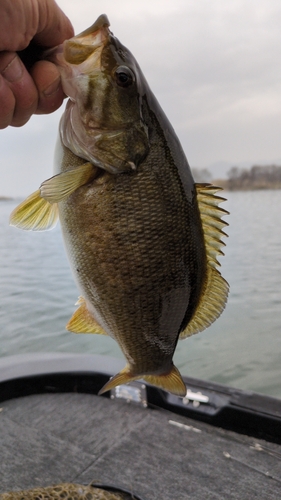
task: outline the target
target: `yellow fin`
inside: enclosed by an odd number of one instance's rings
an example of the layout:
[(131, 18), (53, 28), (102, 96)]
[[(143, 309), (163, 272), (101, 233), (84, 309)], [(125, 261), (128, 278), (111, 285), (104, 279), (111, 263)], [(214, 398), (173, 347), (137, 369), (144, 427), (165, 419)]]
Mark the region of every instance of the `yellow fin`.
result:
[(203, 330), (212, 324), (221, 314), (225, 306), (227, 299), (229, 290), (229, 286), (216, 267), (220, 265), (217, 259), (218, 255), (224, 255), (221, 249), (225, 244), (220, 237), (227, 236), (222, 229), (223, 227), (229, 225), (221, 218), (229, 213), (217, 205), (226, 200), (216, 194), (221, 188), (207, 184), (195, 184), (198, 204), (201, 219), (206, 251), (207, 263), (206, 278), (201, 295), (200, 299), (193, 316), (187, 326), (180, 334), (180, 340)]
[(59, 174), (43, 182), (38, 190), (30, 195), (30, 196), (12, 211), (10, 218), (10, 225), (27, 230), (34, 230), (41, 231), (53, 228), (56, 224), (58, 219), (58, 210), (57, 203), (67, 197), (78, 188), (86, 183), (97, 174), (98, 168), (88, 162), (80, 166)]
[(99, 170), (94, 166), (88, 162), (87, 163), (56, 175), (45, 181), (41, 184), (40, 189), (41, 197), (51, 203), (59, 202), (68, 197), (77, 189), (81, 186), (87, 183), (90, 179), (94, 177), (96, 172)]
[(104, 329), (100, 326), (92, 315), (88, 310), (84, 297), (80, 296), (76, 304), (74, 305), (79, 305), (79, 307), (74, 313), (69, 321), (66, 326), (66, 330), (76, 333), (87, 333), (107, 335)]
[(229, 225), (221, 218), (225, 215), (229, 215), (229, 212), (219, 207), (218, 205), (226, 200), (221, 197), (216, 195), (217, 191), (221, 190), (222, 188), (208, 184), (195, 184), (198, 206), (203, 230), (208, 264), (215, 268), (221, 264), (217, 260), (218, 255), (224, 255), (221, 249), (225, 244), (220, 238), (227, 235), (222, 231), (222, 227)]
[(166, 374), (158, 375), (146, 375), (141, 377), (146, 381), (152, 385), (156, 386), (162, 389), (178, 396), (184, 397), (186, 394), (186, 387), (184, 382), (178, 369), (173, 365), (171, 371)]
[(120, 372), (109, 380), (101, 389), (98, 394), (102, 394), (110, 390), (119, 385), (124, 384), (139, 379), (143, 379), (152, 385), (156, 386), (162, 389), (182, 397), (186, 396), (186, 387), (179, 372), (177, 368), (173, 365), (169, 373), (158, 375), (140, 375), (136, 376), (132, 374), (128, 365), (126, 365)]
[(40, 196), (40, 189), (30, 195), (30, 196), (14, 209), (10, 216), (10, 225), (26, 230), (41, 231), (52, 229), (56, 225), (58, 218), (58, 209), (57, 204), (51, 204)]
[(100, 395), (110, 390), (119, 385), (125, 384), (131, 381), (137, 380), (138, 379), (142, 377), (138, 376), (133, 376), (131, 373), (130, 368), (127, 364), (121, 371), (110, 379), (102, 388), (99, 392), (98, 395)]
[(199, 302), (193, 316), (185, 329), (180, 334), (180, 340), (202, 331), (212, 324), (221, 314), (224, 309), (227, 299), (229, 288), (228, 284), (221, 275), (218, 270), (210, 266), (207, 266), (207, 276)]

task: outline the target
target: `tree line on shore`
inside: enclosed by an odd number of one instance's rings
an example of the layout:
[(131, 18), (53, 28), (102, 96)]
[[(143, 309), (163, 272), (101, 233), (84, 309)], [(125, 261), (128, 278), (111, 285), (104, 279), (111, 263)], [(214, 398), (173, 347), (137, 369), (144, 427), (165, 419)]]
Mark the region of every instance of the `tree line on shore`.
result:
[(237, 167), (232, 167), (228, 173), (228, 178), (226, 187), (230, 190), (243, 190), (266, 189), (281, 189), (281, 166), (273, 165), (264, 166), (254, 165), (249, 170), (245, 169), (240, 169)]
[(202, 171), (195, 169), (195, 182), (211, 182), (224, 188), (230, 190), (248, 190), (271, 189), (281, 189), (281, 166), (275, 165), (259, 166), (261, 165), (254, 165), (249, 169), (241, 168), (234, 166), (230, 169), (227, 175), (228, 179), (211, 180), (211, 173), (206, 169), (202, 169)]

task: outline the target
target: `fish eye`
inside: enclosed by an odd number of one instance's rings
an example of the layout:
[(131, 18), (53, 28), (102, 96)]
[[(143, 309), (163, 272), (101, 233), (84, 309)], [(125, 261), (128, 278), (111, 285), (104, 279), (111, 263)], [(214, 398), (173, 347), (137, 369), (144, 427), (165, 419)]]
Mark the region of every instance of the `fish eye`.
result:
[(114, 75), (116, 80), (117, 85), (121, 87), (126, 88), (130, 86), (134, 83), (135, 79), (135, 75), (134, 74), (128, 67), (124, 66), (119, 66), (115, 71)]

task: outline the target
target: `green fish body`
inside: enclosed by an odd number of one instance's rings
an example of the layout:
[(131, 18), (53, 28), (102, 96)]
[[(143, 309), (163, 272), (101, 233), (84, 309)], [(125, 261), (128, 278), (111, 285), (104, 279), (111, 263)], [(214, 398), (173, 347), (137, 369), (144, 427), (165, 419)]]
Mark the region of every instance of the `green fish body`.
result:
[(69, 261), (81, 294), (77, 309), (66, 327), (73, 332), (107, 334), (118, 342), (127, 361), (127, 366), (107, 383), (100, 393), (131, 380), (142, 378), (155, 385), (181, 396), (185, 396), (185, 385), (172, 359), (179, 338), (184, 338), (205, 329), (221, 314), (227, 299), (228, 285), (217, 269), (217, 257), (221, 252), (224, 222), (221, 217), (227, 213), (217, 205), (224, 200), (215, 194), (219, 188), (206, 184), (194, 184), (190, 169), (178, 138), (150, 89), (134, 57), (110, 32), (107, 18), (103, 15), (88, 30), (66, 42), (48, 56), (60, 66), (65, 91), (70, 97), (60, 125), (60, 133), (56, 153), (56, 176), (44, 182), (38, 190), (14, 211), (11, 217), (11, 224), (26, 229), (41, 230), (51, 228), (59, 215)]

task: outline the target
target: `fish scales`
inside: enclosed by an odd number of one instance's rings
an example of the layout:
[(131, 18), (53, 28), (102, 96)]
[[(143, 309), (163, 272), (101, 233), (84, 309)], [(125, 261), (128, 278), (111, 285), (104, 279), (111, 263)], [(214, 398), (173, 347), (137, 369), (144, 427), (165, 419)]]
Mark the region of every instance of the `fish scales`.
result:
[[(166, 355), (169, 360), (174, 351), (179, 331), (188, 307), (190, 294), (195, 294), (198, 281), (198, 272), (195, 280), (193, 267), (200, 267), (203, 255), (198, 252), (198, 225), (195, 225), (194, 236), (187, 223), (191, 209), (183, 192), (180, 178), (171, 169), (170, 162), (157, 156), (158, 168), (153, 154), (146, 159), (137, 172), (112, 176), (104, 184), (93, 181), (91, 185), (82, 186), (66, 200), (60, 203), (61, 222), (67, 249), (70, 249), (70, 258), (73, 263), (72, 268), (78, 270), (76, 277), (78, 284), (84, 286), (84, 296), (94, 308), (94, 316), (105, 319), (101, 326), (127, 351), (124, 336), (129, 345), (128, 350), (134, 360), (137, 355), (139, 361), (138, 366), (145, 373), (149, 373), (152, 364), (155, 368), (157, 357), (161, 368)], [(91, 210), (91, 217), (87, 217), (87, 210)], [(131, 332), (126, 337), (123, 332)], [(158, 353), (161, 345), (161, 357)], [(66, 244), (69, 237), (71, 244)], [(71, 216), (75, 211), (75, 217)]]
[(83, 295), (78, 300), (78, 307), (65, 328), (76, 333), (95, 333), (109, 335), (118, 342), (127, 360), (127, 365), (102, 388), (101, 393), (123, 383), (142, 378), (152, 384), (182, 396), (186, 394), (186, 387), (172, 359), (179, 338), (185, 338), (206, 328), (222, 313), (227, 299), (228, 285), (219, 273), (217, 257), (221, 253), (225, 211), (218, 206), (224, 199), (215, 194), (220, 188), (206, 184), (195, 184), (183, 150), (174, 131), (150, 89), (138, 64), (132, 55), (110, 31), (107, 17), (102, 14), (90, 28), (47, 53), (46, 57), (59, 66), (64, 92), (70, 97), (60, 123), (55, 165), (56, 175), (46, 181), (11, 214), (11, 224), (24, 229), (43, 230), (53, 227), (59, 216), (63, 233), (65, 246), (76, 282)]

